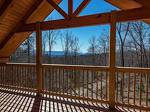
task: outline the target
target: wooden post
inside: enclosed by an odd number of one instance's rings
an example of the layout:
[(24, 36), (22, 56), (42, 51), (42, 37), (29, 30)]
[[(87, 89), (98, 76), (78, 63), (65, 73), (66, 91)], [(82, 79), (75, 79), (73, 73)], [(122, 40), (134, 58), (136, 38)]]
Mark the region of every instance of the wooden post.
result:
[(37, 22), (36, 25), (36, 67), (37, 81), (37, 92), (39, 96), (42, 91), (42, 32), (40, 28), (40, 22)]
[(109, 77), (109, 97), (110, 105), (110, 109), (115, 109), (115, 68), (116, 64), (115, 66), (116, 56), (116, 15), (114, 11), (111, 13), (111, 17), (110, 20), (111, 18), (110, 29), (110, 46), (109, 50), (110, 48), (109, 59), (110, 74)]

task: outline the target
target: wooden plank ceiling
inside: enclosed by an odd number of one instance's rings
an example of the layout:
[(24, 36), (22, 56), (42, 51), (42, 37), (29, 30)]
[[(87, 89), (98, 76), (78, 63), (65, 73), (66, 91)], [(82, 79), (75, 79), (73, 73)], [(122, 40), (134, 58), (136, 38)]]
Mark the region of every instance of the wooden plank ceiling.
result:
[[(0, 0), (0, 58), (9, 57), (19, 46), (31, 33), (32, 32), (22, 33), (15, 33), (15, 31), (25, 23), (30, 23), (40, 21), (42, 21), (52, 12), (53, 8), (46, 0)], [(57, 3), (60, 3), (61, 0), (53, 0)]]
[[(130, 9), (143, 7), (150, 8), (150, 0), (104, 0), (107, 2), (113, 5), (114, 6), (115, 6), (122, 10)], [(146, 20), (142, 20), (145, 22), (149, 24), (150, 24), (150, 19)]]

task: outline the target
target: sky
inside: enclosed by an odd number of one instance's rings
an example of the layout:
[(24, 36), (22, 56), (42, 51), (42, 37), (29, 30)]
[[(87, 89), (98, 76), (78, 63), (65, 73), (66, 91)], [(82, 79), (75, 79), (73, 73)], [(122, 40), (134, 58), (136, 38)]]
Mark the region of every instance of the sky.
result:
[[(74, 35), (79, 38), (80, 52), (86, 52), (88, 48), (89, 39), (93, 36), (100, 37), (101, 33), (104, 31), (109, 33), (109, 25), (103, 25), (101, 26), (99, 25), (97, 26), (83, 27), (79, 28), (75, 28), (71, 29), (71, 28), (63, 30), (61, 30), (61, 32), (65, 32), (66, 30), (73, 33), (73, 35)], [(106, 2), (103, 0), (91, 0), (91, 1), (84, 10), (83, 10), (79, 16), (88, 15), (96, 14), (99, 13), (110, 12), (114, 10), (117, 10), (117, 8), (116, 8), (110, 4)], [(63, 17), (55, 10), (44, 20), (46, 21), (51, 19), (54, 20), (63, 19)], [(62, 2), (58, 5), (66, 12), (68, 12), (68, 6), (67, 4), (68, 0), (62, 0)], [(59, 36), (56, 44), (57, 45), (55, 45), (53, 50), (57, 51), (61, 51), (62, 49), (61, 42), (60, 44), (59, 38), (60, 38)], [(73, 1), (74, 3), (74, 10), (78, 7), (83, 0), (75, 0)]]

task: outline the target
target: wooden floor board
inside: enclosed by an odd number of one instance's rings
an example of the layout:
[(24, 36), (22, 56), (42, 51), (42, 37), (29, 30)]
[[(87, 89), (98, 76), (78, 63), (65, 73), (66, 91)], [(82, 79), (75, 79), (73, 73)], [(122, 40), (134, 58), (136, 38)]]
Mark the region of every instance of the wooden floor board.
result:
[[(5, 88), (0, 88), (0, 112), (112, 112), (112, 111), (108, 109), (108, 105), (89, 102), (78, 100), (68, 99), (60, 97), (44, 95), (39, 97), (35, 95), (37, 94), (36, 93), (30, 92), (21, 91), (17, 91)], [(119, 107), (118, 107), (117, 111), (120, 112), (147, 112), (145, 111), (141, 111), (130, 109)]]

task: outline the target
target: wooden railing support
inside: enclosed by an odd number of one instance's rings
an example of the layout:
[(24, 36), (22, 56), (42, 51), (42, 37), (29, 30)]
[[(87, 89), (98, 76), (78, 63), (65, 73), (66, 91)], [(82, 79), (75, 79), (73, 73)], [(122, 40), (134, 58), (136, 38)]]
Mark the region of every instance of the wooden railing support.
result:
[(116, 15), (114, 10), (111, 14), (111, 16), (110, 21), (111, 19), (110, 28), (110, 46), (109, 51), (110, 49), (109, 56), (109, 68), (110, 72), (109, 81), (109, 95), (110, 109), (115, 109), (115, 69), (116, 53)]
[(11, 58), (7, 57), (0, 57), (0, 64), (4, 64), (10, 61), (8, 60)]
[(36, 67), (37, 81), (37, 93), (39, 96), (42, 91), (42, 32), (40, 26), (40, 22), (37, 22), (36, 25)]

